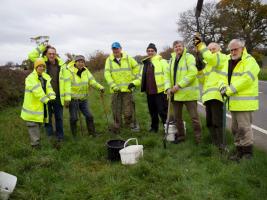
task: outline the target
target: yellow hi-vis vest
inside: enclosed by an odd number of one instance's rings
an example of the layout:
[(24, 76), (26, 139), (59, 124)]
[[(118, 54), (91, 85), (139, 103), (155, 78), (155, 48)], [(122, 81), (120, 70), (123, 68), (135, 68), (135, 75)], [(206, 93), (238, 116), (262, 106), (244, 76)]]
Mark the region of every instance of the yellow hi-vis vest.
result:
[(25, 81), (25, 89), (24, 100), (21, 113), (21, 118), (26, 121), (38, 122), (42, 123), (44, 122), (48, 122), (48, 108), (46, 109), (47, 113), (47, 118), (44, 118), (44, 104), (47, 104), (50, 99), (56, 99), (55, 92), (54, 92), (50, 83), (51, 79), (49, 75), (45, 73), (42, 73), (42, 77), (46, 80), (46, 93), (43, 91), (41, 83), (39, 79), (38, 80), (38, 75), (36, 71), (35, 70), (30, 74), (28, 75)]
[(120, 61), (120, 65), (115, 62), (114, 60), (115, 58), (113, 54), (112, 54), (106, 59), (104, 76), (107, 82), (110, 87), (110, 92), (114, 94), (113, 87), (119, 87), (121, 92), (131, 92), (128, 88), (128, 84), (132, 83), (136, 86), (140, 86), (140, 76), (139, 71), (140, 73), (140, 68), (137, 62), (131, 57), (124, 52), (122, 52), (122, 56)]
[[(151, 58), (151, 62), (154, 67), (154, 72), (155, 80), (157, 88), (157, 93), (160, 93), (164, 91), (164, 73), (168, 65), (167, 61), (164, 59), (159, 55), (156, 55)], [(142, 65), (141, 73), (140, 74), (142, 78), (141, 82), (143, 83), (144, 80), (143, 79), (145, 75), (144, 72), (144, 65)], [(150, 59), (148, 58), (144, 58), (143, 61), (147, 59)], [(146, 84), (145, 82), (144, 84)], [(144, 86), (145, 88), (145, 85)]]
[[(246, 48), (244, 48), (241, 59), (235, 67), (232, 73), (231, 81), (228, 90), (226, 91), (226, 95), (229, 96), (229, 105), (228, 109), (231, 111), (251, 111), (258, 110), (259, 106), (258, 93), (258, 75), (260, 70), (259, 66), (254, 58), (249, 54), (247, 52)], [(226, 83), (220, 82), (220, 88)]]
[(198, 45), (198, 49), (202, 55), (202, 56), (207, 64), (206, 64), (204, 69), (203, 70), (198, 72), (198, 74), (199, 82), (203, 85), (202, 92), (202, 102), (204, 103), (207, 101), (214, 99), (218, 100), (222, 102), (223, 102), (223, 100), (219, 89), (218, 82), (224, 80), (224, 82), (227, 82), (228, 75), (227, 74), (228, 61), (229, 57), (221, 52), (214, 53), (210, 52), (204, 43), (200, 43), (202, 44)]
[[(182, 88), (174, 94), (174, 100), (177, 101), (191, 101), (198, 100), (199, 98), (199, 85), (197, 77), (198, 71), (197, 71), (195, 59), (193, 55), (187, 52), (186, 48), (185, 47), (182, 55), (179, 61), (177, 70), (176, 75), (176, 86), (177, 84)], [(165, 90), (166, 90), (173, 87), (174, 85), (174, 66), (176, 57), (176, 53), (172, 53), (172, 56), (169, 62), (169, 66), (167, 68), (165, 72)]]
[[(59, 88), (61, 104), (64, 105), (65, 100), (66, 101), (70, 101), (71, 99), (71, 84), (70, 75), (71, 77), (69, 70), (67, 70), (66, 66), (63, 60), (58, 57), (57, 56), (57, 60), (60, 67), (59, 78)], [(43, 44), (42, 44), (37, 47), (37, 48), (33, 50), (29, 53), (28, 58), (33, 62), (38, 58), (39, 58), (46, 48)], [(43, 58), (47, 63), (47, 59), (48, 60), (46, 56), (44, 56)]]
[(103, 89), (104, 87), (98, 83), (90, 72), (86, 67), (84, 67), (84, 71), (81, 73), (81, 77), (77, 75), (78, 69), (74, 66), (75, 64), (75, 62), (73, 61), (68, 64), (68, 69), (70, 70), (71, 74), (71, 98), (74, 99), (79, 99), (83, 100), (87, 99), (89, 91), (89, 86), (91, 86), (96, 89)]

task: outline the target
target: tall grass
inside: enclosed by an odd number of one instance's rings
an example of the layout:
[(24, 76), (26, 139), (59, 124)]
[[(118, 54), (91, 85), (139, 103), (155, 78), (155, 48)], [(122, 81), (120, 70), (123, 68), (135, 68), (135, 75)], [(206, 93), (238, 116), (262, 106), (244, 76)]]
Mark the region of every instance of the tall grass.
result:
[[(226, 156), (221, 156), (215, 147), (209, 144), (210, 140), (203, 122), (203, 143), (196, 147), (193, 140), (191, 124), (188, 120), (187, 113), (185, 113), (187, 124), (187, 141), (178, 145), (168, 144), (165, 151), (162, 145), (162, 133), (152, 134), (146, 132), (150, 125), (145, 96), (141, 94), (136, 94), (137, 108), (137, 116), (142, 129), (140, 133), (133, 133), (124, 129), (120, 135), (115, 136), (109, 133), (103, 111), (103, 106), (100, 100), (98, 92), (92, 90), (89, 100), (91, 109), (94, 115), (98, 132), (103, 133), (95, 139), (89, 136), (79, 136), (78, 140), (74, 141), (71, 136), (68, 123), (68, 112), (64, 109), (64, 120), (66, 140), (60, 150), (55, 150), (43, 131), (42, 136), (42, 150), (35, 150), (31, 149), (25, 124), (19, 117), (21, 107), (9, 108), (0, 113), (0, 170), (16, 175), (18, 179), (17, 187), (10, 198), (14, 200), (29, 200), (40, 199), (53, 200), (58, 199), (81, 200), (85, 199), (108, 200), (140, 199), (155, 200), (167, 199), (174, 200), (204, 200), (208, 199), (212, 200), (235, 199), (249, 200), (253, 199), (264, 200), (267, 196), (267, 159), (266, 154), (257, 150), (254, 159), (250, 161), (245, 160), (238, 164), (227, 160)], [(144, 145), (144, 158), (137, 164), (133, 166), (122, 166), (120, 162), (112, 163), (106, 159), (107, 155), (105, 144), (110, 138), (121, 138), (126, 139), (130, 137), (137, 137), (140, 144)], [(110, 106), (110, 96), (106, 95), (105, 102)], [(97, 73), (96, 78), (102, 81), (102, 73)], [(230, 136), (227, 143), (231, 142)], [(109, 112), (110, 120), (112, 114)]]

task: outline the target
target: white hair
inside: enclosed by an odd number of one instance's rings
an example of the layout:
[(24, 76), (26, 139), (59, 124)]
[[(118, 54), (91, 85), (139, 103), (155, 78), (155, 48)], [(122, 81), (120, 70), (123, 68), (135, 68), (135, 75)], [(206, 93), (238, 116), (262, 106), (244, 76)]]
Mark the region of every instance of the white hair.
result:
[(213, 42), (209, 43), (208, 47), (211, 46), (215, 46), (215, 48), (219, 51), (221, 51), (221, 48), (220, 44), (216, 43), (217, 42)]
[(228, 48), (233, 44), (237, 44), (241, 47), (243, 47), (241, 48), (245, 47), (245, 41), (240, 39), (233, 39), (229, 42), (228, 47)]

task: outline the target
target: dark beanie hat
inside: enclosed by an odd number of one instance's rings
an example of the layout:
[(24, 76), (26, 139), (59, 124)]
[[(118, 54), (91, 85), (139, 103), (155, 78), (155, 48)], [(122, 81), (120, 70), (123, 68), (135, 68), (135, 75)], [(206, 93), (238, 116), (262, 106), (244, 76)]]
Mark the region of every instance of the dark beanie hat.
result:
[(155, 45), (156, 44), (150, 43), (147, 48), (147, 49), (151, 49), (155, 50), (156, 53), (157, 51), (157, 49)]

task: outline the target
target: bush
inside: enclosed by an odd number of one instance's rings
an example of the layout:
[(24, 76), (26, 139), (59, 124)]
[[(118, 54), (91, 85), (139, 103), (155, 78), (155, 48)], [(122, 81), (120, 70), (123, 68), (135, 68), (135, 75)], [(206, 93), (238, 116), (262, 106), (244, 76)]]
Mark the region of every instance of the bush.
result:
[(169, 60), (171, 58), (171, 54), (173, 51), (173, 49), (171, 47), (168, 46), (164, 47), (164, 48), (162, 52), (160, 52), (160, 54), (164, 59)]
[(0, 110), (1, 110), (7, 106), (17, 105), (18, 103), (22, 102), (24, 93), (24, 89), (25, 85), (24, 82), (26, 77), (30, 72), (31, 71), (13, 70), (6, 68), (0, 68)]
[(98, 50), (88, 56), (88, 61), (86, 61), (86, 65), (89, 69), (89, 70), (93, 72), (102, 70), (103, 68), (104, 70), (106, 58), (108, 57), (108, 54), (106, 54), (103, 52)]

